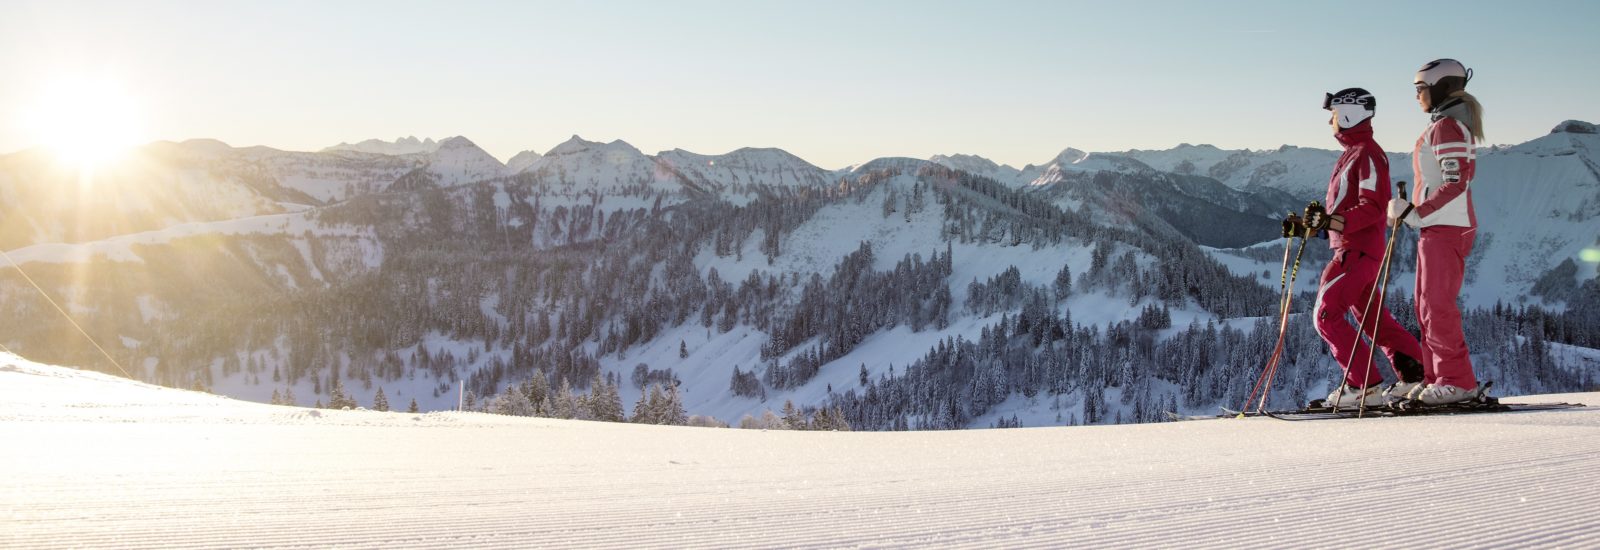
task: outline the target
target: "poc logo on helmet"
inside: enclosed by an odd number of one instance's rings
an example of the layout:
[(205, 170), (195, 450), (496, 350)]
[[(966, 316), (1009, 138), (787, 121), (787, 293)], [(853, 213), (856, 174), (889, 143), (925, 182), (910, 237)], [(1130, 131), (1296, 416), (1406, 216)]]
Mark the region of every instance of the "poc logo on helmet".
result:
[(1375, 109), (1376, 101), (1372, 94), (1361, 88), (1349, 88), (1333, 93), (1326, 93), (1324, 98), (1323, 109), (1330, 110), (1337, 106), (1358, 106), (1370, 110)]

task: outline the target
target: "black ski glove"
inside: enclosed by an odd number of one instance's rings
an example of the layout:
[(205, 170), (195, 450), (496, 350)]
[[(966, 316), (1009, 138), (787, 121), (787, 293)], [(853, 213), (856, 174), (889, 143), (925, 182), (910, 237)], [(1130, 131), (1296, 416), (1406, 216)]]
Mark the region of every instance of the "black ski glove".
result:
[(1282, 220), (1282, 236), (1286, 238), (1298, 237), (1305, 234), (1306, 227), (1302, 219), (1297, 215), (1293, 213), (1289, 213), (1287, 217)]
[(1304, 219), (1305, 228), (1314, 233), (1319, 237), (1326, 239), (1328, 237), (1327, 232), (1328, 227), (1331, 222), (1331, 217), (1319, 202), (1313, 201), (1307, 205), (1305, 212)]

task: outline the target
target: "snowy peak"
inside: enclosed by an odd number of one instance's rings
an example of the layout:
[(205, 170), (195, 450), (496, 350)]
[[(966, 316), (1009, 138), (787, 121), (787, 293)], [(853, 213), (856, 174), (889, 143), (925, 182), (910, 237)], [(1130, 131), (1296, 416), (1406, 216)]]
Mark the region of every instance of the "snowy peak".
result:
[(913, 174), (922, 168), (932, 163), (931, 161), (907, 157), (883, 157), (849, 168), (849, 174), (862, 174), (870, 172), (886, 170), (897, 170), (904, 174)]
[(527, 150), (518, 153), (506, 162), (506, 168), (508, 173), (517, 173), (537, 162), (544, 156), (533, 150)]
[(1558, 125), (1548, 134), (1520, 144), (1485, 152), (1482, 154), (1529, 154), (1541, 156), (1558, 156), (1575, 155), (1592, 160), (1593, 152), (1600, 151), (1600, 131), (1594, 124), (1575, 120), (1567, 120)]
[(1000, 165), (991, 160), (977, 155), (956, 154), (954, 155), (935, 155), (929, 158), (929, 161), (954, 169), (977, 173), (993, 172), (1000, 169)]
[(400, 178), (391, 188), (398, 190), (413, 189), (429, 185), (447, 187), (506, 176), (506, 166), (465, 137), (456, 136), (438, 142), (437, 150), (428, 156), (425, 166)]
[(136, 149), (137, 154), (154, 159), (160, 159), (168, 161), (191, 162), (207, 162), (227, 157), (236, 154), (239, 150), (223, 142), (213, 139), (190, 139), (182, 142), (158, 141), (150, 143)]
[(1069, 147), (1057, 155), (1052, 161), (1057, 164), (1075, 164), (1080, 162), (1087, 158), (1089, 154), (1083, 151)]
[(341, 142), (340, 144), (322, 149), (321, 152), (347, 151), (362, 152), (395, 156), (432, 153), (440, 148), (442, 142), (436, 142), (431, 138), (420, 140), (413, 136), (398, 138), (392, 142), (376, 139), (370, 139), (354, 144)]
[(678, 149), (659, 153), (655, 160), (662, 169), (679, 177), (703, 191), (741, 193), (764, 190), (825, 185), (832, 179), (828, 172), (784, 150), (773, 148), (743, 148), (721, 155), (702, 155)]
[(644, 154), (636, 148), (620, 139), (607, 143), (588, 141), (575, 134), (570, 139), (547, 152), (544, 156), (549, 157), (576, 155), (594, 152), (600, 152), (632, 156), (644, 156)]
[(213, 139), (190, 139), (182, 142), (177, 145), (187, 150), (211, 154), (223, 154), (232, 151), (234, 148), (228, 144), (219, 140)]
[[(1082, 171), (1146, 172), (1153, 170), (1149, 165), (1129, 157), (1112, 153), (1093, 153), (1083, 155), (1075, 161), (1070, 163), (1057, 163), (1064, 168), (1069, 166), (1074, 169)], [(1069, 149), (1069, 153), (1077, 151)]]
[(1014, 187), (1027, 183), (1020, 178), (1023, 171), (1007, 165), (1001, 165), (981, 156), (962, 154), (953, 155), (935, 155), (928, 161), (953, 169), (958, 170), (989, 178)]
[(1067, 174), (1100, 172), (1133, 173), (1143, 173), (1155, 171), (1149, 165), (1132, 158), (1114, 153), (1089, 153), (1073, 148), (1067, 148), (1046, 165), (1037, 167), (1031, 165), (1020, 173), (1020, 178), (1025, 185), (1037, 187), (1050, 185), (1062, 181)]
[(472, 149), (478, 148), (471, 140), (461, 136), (450, 137), (438, 143), (438, 152), (452, 151), (456, 151)]
[(1559, 124), (1551, 130), (1551, 134), (1558, 133), (1587, 134), (1600, 134), (1600, 132), (1594, 124), (1582, 121), (1574, 120), (1567, 120)]
[(592, 142), (575, 135), (515, 173), (528, 176), (528, 181), (539, 185), (561, 188), (569, 192), (597, 192), (611, 194), (629, 194), (649, 189), (660, 191), (678, 191), (682, 188), (670, 174), (661, 173), (654, 160), (631, 145), (619, 139), (608, 143)]
[(575, 134), (566, 141), (558, 145), (545, 153), (544, 157), (552, 157), (576, 154), (604, 146), (603, 144), (586, 140)]

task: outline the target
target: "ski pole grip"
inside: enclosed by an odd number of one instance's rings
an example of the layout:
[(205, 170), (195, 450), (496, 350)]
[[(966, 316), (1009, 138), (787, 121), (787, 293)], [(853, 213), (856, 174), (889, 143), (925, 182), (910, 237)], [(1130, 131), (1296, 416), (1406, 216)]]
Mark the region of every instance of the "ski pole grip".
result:
[(1406, 183), (1403, 179), (1396, 182), (1397, 191), (1401, 199), (1405, 199), (1408, 203), (1407, 206), (1400, 216), (1400, 217), (1395, 220), (1397, 225), (1400, 221), (1405, 219), (1414, 209), (1414, 205), (1410, 204), (1406, 188)]

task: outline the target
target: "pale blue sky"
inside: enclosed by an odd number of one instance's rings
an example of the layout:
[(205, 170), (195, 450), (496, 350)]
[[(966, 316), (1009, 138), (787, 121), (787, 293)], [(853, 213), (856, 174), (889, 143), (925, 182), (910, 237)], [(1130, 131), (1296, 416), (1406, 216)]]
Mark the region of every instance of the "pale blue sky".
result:
[[(1171, 147), (1182, 142), (1264, 149), (1286, 144), (1334, 148), (1320, 103), (1323, 92), (1363, 86), (1379, 96), (1378, 137), (1387, 150), (1407, 150), (1426, 119), (1415, 106), (1410, 81), (1415, 68), (1435, 57), (1456, 57), (1477, 71), (1471, 89), (1485, 105), (1487, 137), (1494, 143), (1520, 142), (1542, 135), (1564, 118), (1600, 120), (1600, 36), (1600, 2), (841, 2), (596, 1), (592, 2), (73, 2), (0, 0), (0, 116), (12, 118), (53, 75), (86, 71), (114, 75), (139, 101), (149, 139), (217, 138), (236, 146), (261, 145), (304, 151), (374, 137), (466, 135), (502, 160), (523, 149), (547, 150), (575, 133), (599, 142), (622, 138), (648, 153), (675, 147), (712, 155), (744, 146), (780, 147), (829, 169), (887, 156), (970, 153), (1018, 166), (1046, 161), (1067, 146), (1088, 150)], [(0, 153), (29, 147), (36, 139), (12, 124), (0, 123)]]

